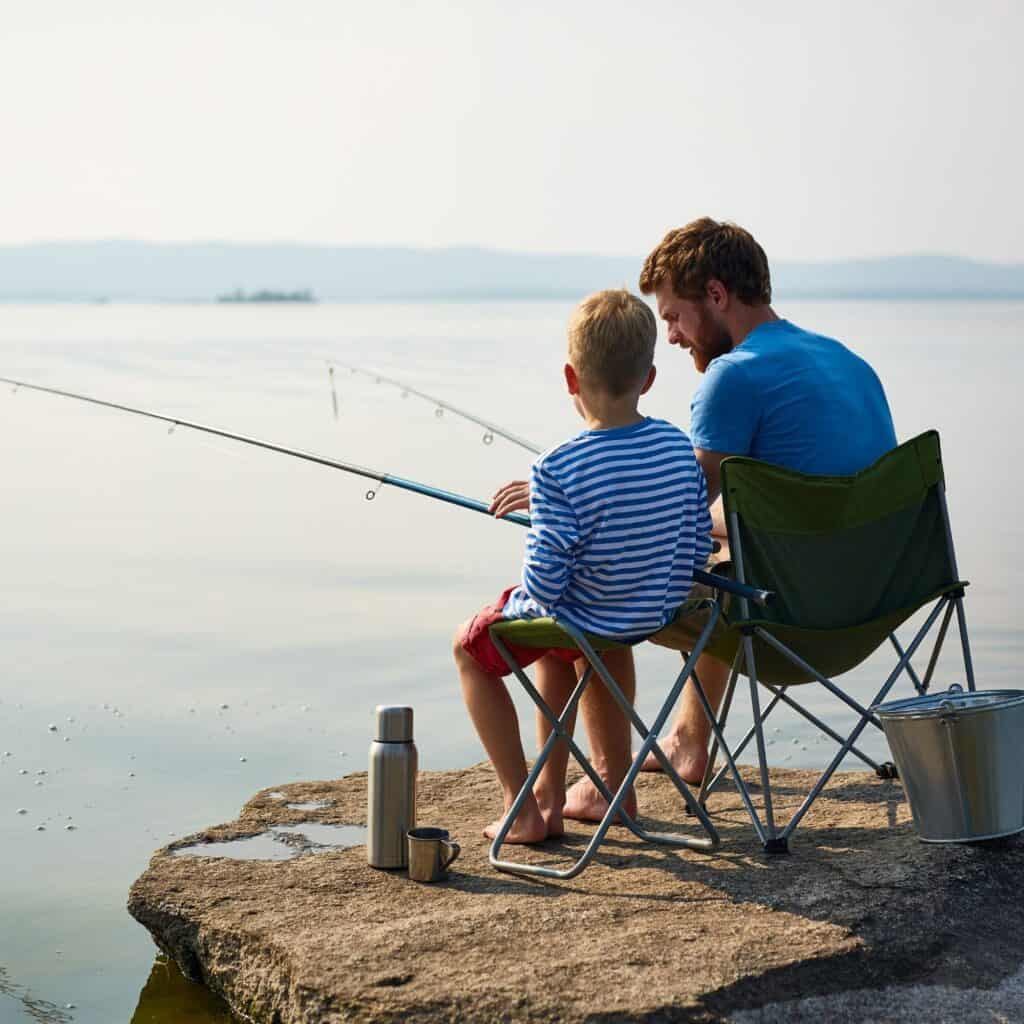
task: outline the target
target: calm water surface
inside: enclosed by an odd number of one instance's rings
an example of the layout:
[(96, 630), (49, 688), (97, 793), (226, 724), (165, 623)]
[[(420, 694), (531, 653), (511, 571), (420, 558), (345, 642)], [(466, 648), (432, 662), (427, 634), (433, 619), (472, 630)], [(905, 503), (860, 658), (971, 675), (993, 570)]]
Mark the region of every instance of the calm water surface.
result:
[[(428, 770), (461, 766), (483, 758), (453, 681), (448, 642), (454, 626), (518, 575), (522, 530), (392, 489), (365, 501), (366, 482), (309, 464), (65, 400), (0, 389), (0, 471), (3, 475), (0, 610), (0, 1021), (222, 1022), (224, 1013), (159, 960), (147, 934), (123, 910), (127, 891), (157, 846), (233, 816), (255, 790), (296, 779), (331, 778), (363, 767), (374, 704), (405, 701), (416, 707), (421, 764)], [(372, 380), (337, 371), (340, 417), (333, 418), (326, 359), (366, 365), (471, 409), (544, 446), (572, 433), (579, 423), (559, 385), (567, 302), (280, 307), (0, 306), (0, 373), (169, 412), (485, 498), (505, 480), (525, 475), (530, 456), (500, 439), (484, 446), (481, 430)], [(846, 340), (873, 363), (887, 387), (901, 440), (932, 426), (942, 431), (952, 516), (962, 574), (973, 581), (967, 606), (981, 687), (1016, 687), (1019, 643), (1009, 586), (1024, 575), (1019, 509), (1024, 493), (1015, 457), (1024, 424), (1020, 408), (1024, 303), (814, 303), (779, 306), (792, 321)], [(695, 377), (687, 356), (660, 343), (658, 379), (644, 410), (686, 425)], [(830, 751), (807, 728), (780, 717), (779, 764), (822, 765)], [(674, 655), (648, 645), (639, 652), (641, 713), (651, 714), (656, 682), (677, 667)], [(881, 670), (875, 663), (850, 674), (851, 685), (866, 701)], [(939, 685), (963, 679), (952, 656), (940, 666)], [(821, 699), (811, 704), (841, 722), (844, 716)]]

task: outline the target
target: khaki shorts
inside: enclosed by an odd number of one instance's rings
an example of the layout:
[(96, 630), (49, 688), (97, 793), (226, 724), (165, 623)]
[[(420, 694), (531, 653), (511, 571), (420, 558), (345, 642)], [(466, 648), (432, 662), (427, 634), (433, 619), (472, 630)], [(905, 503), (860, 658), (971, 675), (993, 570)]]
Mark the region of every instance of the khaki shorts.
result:
[[(679, 651), (692, 651), (707, 623), (710, 612), (707, 608), (688, 609), (690, 603), (717, 596), (714, 587), (701, 583), (694, 583), (685, 603), (680, 607), (677, 617), (648, 639), (652, 643)], [(713, 556), (704, 567), (704, 571), (733, 578), (732, 563), (727, 560), (715, 560)], [(707, 647), (712, 654), (711, 648), (720, 646), (715, 642), (722, 640), (728, 628), (720, 617), (709, 639)], [(721, 594), (722, 611), (728, 611), (731, 594)]]

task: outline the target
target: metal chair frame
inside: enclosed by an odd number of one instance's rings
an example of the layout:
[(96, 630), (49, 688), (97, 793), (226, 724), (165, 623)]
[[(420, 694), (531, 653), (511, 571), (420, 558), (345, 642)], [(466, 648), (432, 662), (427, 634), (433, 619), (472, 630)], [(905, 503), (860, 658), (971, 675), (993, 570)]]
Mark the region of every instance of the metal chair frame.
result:
[[(895, 778), (895, 767), (889, 762), (878, 764), (855, 746), (858, 737), (869, 723), (880, 730), (882, 725), (871, 709), (881, 703), (905, 671), (919, 694), (927, 693), (954, 610), (957, 618), (968, 690), (975, 691), (975, 680), (963, 604), (963, 585), (939, 597), (906, 650), (893, 632), (888, 637), (898, 656), (897, 664), (866, 709), (761, 625), (740, 626), (743, 636), (731, 668), (721, 712), (716, 717), (695, 672), (691, 672), (699, 701), (710, 721), (713, 739), (708, 765), (697, 796), (701, 806), (727, 772), (732, 775), (759, 839), (768, 853), (788, 853), (788, 842), (797, 826), (847, 754), (852, 752), (883, 778)], [(764, 722), (780, 702), (789, 705), (840, 745), (840, 749), (785, 826), (776, 828), (764, 734)], [(807, 674), (858, 713), (860, 719), (845, 739), (785, 693), (788, 687), (759, 683), (753, 646), (754, 636), (771, 646), (801, 671)], [(735, 749), (730, 749), (723, 734), (742, 665), (748, 674), (753, 724)], [(764, 822), (755, 810), (749, 789), (739, 773), (735, 760), (749, 744), (755, 738), (764, 809)], [(944, 610), (944, 616), (923, 678), (918, 676), (910, 661)], [(729, 512), (731, 551), (738, 583), (746, 584), (738, 518), (735, 512)], [(952, 574), (959, 581), (944, 486), (940, 484), (938, 492)], [(746, 594), (738, 594), (741, 621), (751, 618)], [(773, 698), (762, 713), (758, 686), (766, 686)], [(727, 764), (715, 775), (714, 764), (720, 750)]]
[[(700, 600), (700, 606), (709, 609), (708, 621), (692, 651), (687, 655), (683, 669), (664, 701), (650, 729), (644, 723), (585, 635), (571, 624), (557, 621), (589, 662), (560, 715), (555, 713), (543, 699), (500, 637), (492, 631), (491, 636), (494, 645), (533, 701), (551, 724), (552, 731), (491, 845), (489, 859), (492, 866), (501, 871), (518, 875), (567, 880), (579, 875), (594, 858), (610, 827), (618, 818), (637, 838), (650, 843), (686, 849), (709, 851), (719, 847), (720, 838), (706, 810), (674, 768), (658, 743), (658, 737), (719, 618), (720, 606), (716, 600), (708, 598)], [(500, 855), (508, 833), (559, 739), (566, 741), (572, 756), (608, 803), (608, 809), (580, 857), (569, 868), (561, 869), (503, 859)], [(613, 794), (576, 743), (567, 727), (586, 688), (592, 682), (595, 672), (643, 740), (619, 789)], [(649, 752), (653, 753), (681, 796), (688, 811), (697, 819), (706, 837), (646, 830), (624, 811), (623, 805)]]

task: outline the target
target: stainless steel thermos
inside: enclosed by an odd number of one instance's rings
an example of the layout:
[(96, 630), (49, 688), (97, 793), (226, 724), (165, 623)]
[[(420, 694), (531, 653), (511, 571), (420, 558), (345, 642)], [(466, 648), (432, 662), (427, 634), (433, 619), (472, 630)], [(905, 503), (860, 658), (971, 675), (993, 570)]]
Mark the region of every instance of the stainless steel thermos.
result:
[(412, 707), (380, 705), (376, 709), (376, 738), (369, 747), (367, 852), (369, 865), (378, 868), (401, 868), (408, 866), (407, 831), (416, 825), (416, 787), (418, 756), (413, 737), (413, 711)]

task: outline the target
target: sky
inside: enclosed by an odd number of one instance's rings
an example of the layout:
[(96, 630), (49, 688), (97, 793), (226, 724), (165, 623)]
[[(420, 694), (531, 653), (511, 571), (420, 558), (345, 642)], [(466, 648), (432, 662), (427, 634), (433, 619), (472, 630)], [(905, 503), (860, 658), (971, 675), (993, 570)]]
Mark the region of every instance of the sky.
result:
[(1020, 130), (1024, 93), (1019, 66), (1024, 6), (1007, 0), (946, 3), (941, 0), (754, 2), (461, 2), (194, 0), (35, 0), (5, 6), (0, 36), (0, 138), (5, 156), (0, 201), (0, 244), (113, 237), (155, 240), (303, 241), (342, 245), (480, 246), (527, 250), (643, 254), (670, 228), (704, 214), (737, 221), (751, 230), (774, 259), (842, 259), (934, 250), (985, 260), (1024, 261), (1024, 134)]

